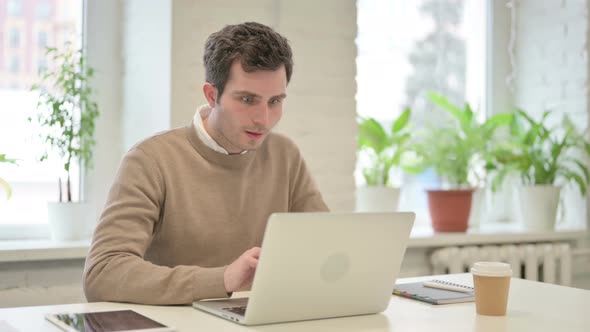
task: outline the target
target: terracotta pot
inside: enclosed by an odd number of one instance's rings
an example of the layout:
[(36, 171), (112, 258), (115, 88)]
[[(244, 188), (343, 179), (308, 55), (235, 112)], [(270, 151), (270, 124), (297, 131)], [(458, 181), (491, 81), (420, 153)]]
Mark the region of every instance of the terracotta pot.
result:
[(464, 190), (428, 190), (428, 203), (433, 229), (438, 232), (465, 232), (468, 227), (468, 222), (470, 214), (474, 189), (466, 189)]

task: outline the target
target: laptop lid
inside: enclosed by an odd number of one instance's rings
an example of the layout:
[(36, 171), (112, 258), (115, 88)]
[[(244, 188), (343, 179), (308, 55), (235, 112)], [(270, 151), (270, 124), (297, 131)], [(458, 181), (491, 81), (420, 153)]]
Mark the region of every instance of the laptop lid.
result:
[(251, 325), (377, 313), (385, 310), (389, 302), (407, 245), (415, 214), (410, 212), (393, 212), (389, 213), (275, 213), (269, 218), (263, 241), (261, 254), (243, 323)]

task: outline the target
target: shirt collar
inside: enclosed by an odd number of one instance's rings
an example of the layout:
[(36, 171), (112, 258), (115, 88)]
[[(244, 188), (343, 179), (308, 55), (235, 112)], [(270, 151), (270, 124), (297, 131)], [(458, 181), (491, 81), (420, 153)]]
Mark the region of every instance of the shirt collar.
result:
[[(210, 106), (207, 103), (198, 107), (193, 118), (193, 124), (196, 129), (197, 135), (202, 142), (208, 147), (217, 152), (227, 155), (229, 155), (228, 151), (218, 144), (210, 135), (205, 128), (204, 124), (203, 119), (207, 117), (211, 110)], [(249, 150), (245, 150), (240, 153), (243, 154)]]

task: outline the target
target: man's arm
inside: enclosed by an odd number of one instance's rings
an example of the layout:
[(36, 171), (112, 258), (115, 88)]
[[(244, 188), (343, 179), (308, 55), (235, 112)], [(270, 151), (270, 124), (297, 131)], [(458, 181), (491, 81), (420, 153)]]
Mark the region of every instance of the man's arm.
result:
[(297, 149), (297, 154), (296, 165), (294, 169), (294, 174), (291, 178), (289, 212), (324, 212), (329, 210), (313, 178), (310, 173), (304, 160)]
[(139, 148), (135, 148), (128, 153), (123, 160), (108, 197), (106, 205), (94, 234), (93, 240), (86, 262), (83, 280), (86, 297), (90, 301), (112, 301), (148, 304), (186, 304), (196, 300), (205, 298), (226, 297), (227, 293), (224, 286), (224, 272), (227, 267), (205, 268), (194, 266), (181, 266), (171, 267), (159, 266), (144, 260), (144, 255), (151, 241), (158, 222), (165, 195), (164, 183), (158, 168), (154, 161)]

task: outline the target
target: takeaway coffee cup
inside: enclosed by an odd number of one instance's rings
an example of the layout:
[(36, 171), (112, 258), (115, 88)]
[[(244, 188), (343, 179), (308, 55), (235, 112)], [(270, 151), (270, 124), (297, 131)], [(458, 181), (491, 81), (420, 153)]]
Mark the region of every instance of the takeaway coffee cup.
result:
[(504, 316), (506, 312), (509, 293), (510, 280), (512, 275), (512, 271), (509, 264), (498, 262), (476, 262), (470, 270), (473, 276), (475, 292), (476, 312), (481, 315), (492, 316)]

